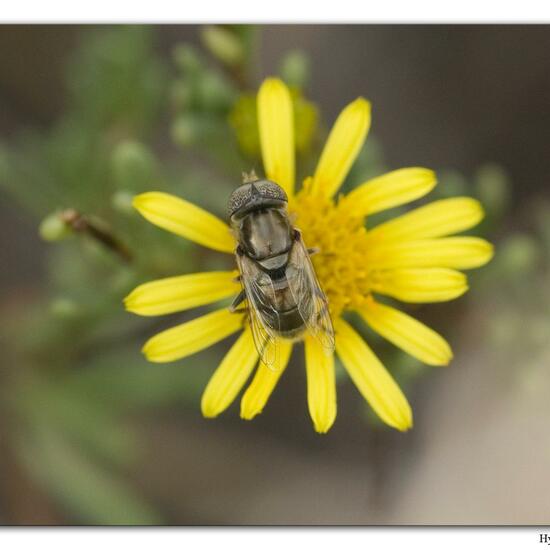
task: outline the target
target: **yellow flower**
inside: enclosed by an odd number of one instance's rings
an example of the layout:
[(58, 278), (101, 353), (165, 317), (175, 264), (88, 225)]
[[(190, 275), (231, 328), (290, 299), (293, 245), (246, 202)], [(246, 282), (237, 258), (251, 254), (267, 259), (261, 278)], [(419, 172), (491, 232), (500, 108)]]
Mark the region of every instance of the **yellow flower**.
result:
[[(468, 290), (466, 276), (459, 271), (480, 266), (489, 261), (493, 253), (491, 243), (472, 236), (449, 236), (475, 226), (484, 217), (480, 203), (464, 197), (439, 200), (368, 229), (364, 222), (369, 215), (419, 199), (436, 186), (435, 173), (425, 168), (403, 168), (366, 181), (345, 196), (335, 197), (366, 138), (371, 118), (370, 103), (361, 97), (348, 105), (337, 118), (313, 176), (306, 179), (301, 190), (295, 193), (295, 158), (293, 112), (290, 93), (284, 83), (272, 77), (263, 82), (258, 95), (258, 117), (261, 146), (266, 177), (282, 186), (289, 196), (289, 208), (307, 246), (321, 249), (312, 259), (321, 286), (327, 296), (335, 330), (336, 352), (361, 394), (384, 422), (403, 432), (412, 426), (412, 410), (397, 384), (360, 335), (341, 315), (352, 310), (370, 327), (398, 347), (427, 364), (437, 366), (447, 365), (453, 356), (449, 345), (439, 334), (407, 314), (377, 300), (376, 295), (385, 295), (407, 303), (447, 301), (458, 297)], [(284, 341), (274, 369), (259, 362), (249, 325), (242, 313), (231, 313), (226, 307), (153, 336), (142, 349), (151, 362), (170, 362), (198, 352), (236, 332), (243, 331), (210, 379), (202, 398), (202, 411), (205, 417), (216, 417), (232, 403), (255, 369), (253, 377), (241, 400), (241, 417), (248, 420), (261, 413), (290, 359), (293, 343)], [(235, 282), (236, 271), (177, 276), (140, 285), (124, 300), (128, 310), (141, 315), (161, 315), (210, 303), (238, 294), (241, 286)], [(151, 192), (137, 196), (133, 204), (146, 219), (160, 227), (215, 250), (233, 254), (236, 244), (227, 224), (193, 204), (165, 193)], [(325, 434), (336, 418), (336, 391), (333, 356), (328, 356), (314, 337), (304, 337), (308, 408), (316, 431)]]

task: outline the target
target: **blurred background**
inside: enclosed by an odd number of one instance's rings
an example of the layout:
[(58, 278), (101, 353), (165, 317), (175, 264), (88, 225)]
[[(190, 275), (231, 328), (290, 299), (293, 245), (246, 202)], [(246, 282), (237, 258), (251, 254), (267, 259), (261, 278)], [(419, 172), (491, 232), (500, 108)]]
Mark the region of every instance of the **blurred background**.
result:
[[(0, 524), (84, 524), (269, 525), (292, 524), (547, 524), (550, 520), (549, 362), (550, 358), (550, 133), (550, 28), (543, 26), (150, 26), (0, 26), (0, 434)], [(440, 183), (427, 199), (466, 194), (482, 200), (488, 218), (474, 232), (496, 243), (495, 260), (470, 275), (470, 292), (456, 302), (408, 308), (450, 340), (456, 356), (448, 369), (428, 368), (362, 329), (375, 351), (403, 387), (415, 412), (415, 428), (404, 435), (380, 425), (346, 376), (339, 376), (337, 421), (327, 436), (314, 433), (307, 411), (305, 377), (301, 355), (297, 352), (263, 413), (250, 423), (238, 419), (238, 401), (215, 421), (201, 418), (199, 396), (232, 339), (172, 365), (149, 365), (140, 354), (141, 344), (158, 330), (197, 315), (196, 310), (163, 318), (139, 318), (124, 311), (121, 300), (135, 285), (155, 278), (230, 266), (229, 259), (167, 234), (142, 220), (130, 207), (131, 195), (150, 189), (174, 192), (222, 216), (226, 199), (245, 169), (259, 167), (254, 94), (263, 77), (277, 73), (293, 86), (301, 175), (309, 174), (332, 121), (345, 104), (362, 94), (374, 104), (371, 135), (346, 183), (347, 188), (384, 171), (412, 165), (436, 169)], [(118, 240), (115, 250), (66, 225), (59, 214), (73, 208)]]

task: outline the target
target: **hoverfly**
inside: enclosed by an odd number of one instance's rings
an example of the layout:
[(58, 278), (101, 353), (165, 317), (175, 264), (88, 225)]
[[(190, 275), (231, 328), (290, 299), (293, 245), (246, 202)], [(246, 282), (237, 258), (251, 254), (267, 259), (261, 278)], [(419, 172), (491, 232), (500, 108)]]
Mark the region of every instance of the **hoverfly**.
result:
[(237, 240), (236, 257), (242, 289), (231, 305), (232, 312), (246, 300), (247, 304), (246, 310), (250, 321), (254, 342), (263, 363), (270, 368), (276, 363), (278, 354), (278, 343), (281, 339), (298, 340), (308, 331), (321, 342), (328, 354), (334, 350), (334, 334), (326, 297), (319, 285), (310, 257), (315, 251), (307, 249), (302, 239), (300, 231), (292, 226), (287, 211), (287, 197), (285, 191), (276, 183), (265, 179), (259, 180), (252, 171), (249, 176), (245, 175), (243, 184), (231, 194), (228, 204), (228, 212), (231, 226)]

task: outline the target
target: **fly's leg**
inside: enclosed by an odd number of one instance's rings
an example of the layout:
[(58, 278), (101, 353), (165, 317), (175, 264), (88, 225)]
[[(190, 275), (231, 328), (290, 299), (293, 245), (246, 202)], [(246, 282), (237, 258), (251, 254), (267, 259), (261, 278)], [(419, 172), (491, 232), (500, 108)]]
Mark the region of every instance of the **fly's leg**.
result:
[(229, 308), (229, 310), (232, 314), (238, 311), (237, 308), (246, 298), (245, 290), (244, 289), (240, 291), (240, 292), (235, 298)]

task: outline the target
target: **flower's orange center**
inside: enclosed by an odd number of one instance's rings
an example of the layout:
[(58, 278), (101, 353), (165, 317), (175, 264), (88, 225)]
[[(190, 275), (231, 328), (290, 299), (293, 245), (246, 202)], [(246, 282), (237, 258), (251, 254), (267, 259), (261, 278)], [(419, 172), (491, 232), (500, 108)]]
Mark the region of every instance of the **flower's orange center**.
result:
[(294, 219), (295, 226), (302, 232), (304, 242), (308, 248), (319, 248), (319, 252), (311, 257), (320, 284), (328, 299), (331, 314), (335, 319), (346, 309), (352, 309), (363, 305), (370, 292), (369, 275), (365, 262), (365, 253), (367, 248), (366, 231), (363, 218), (352, 216), (342, 200), (337, 202), (325, 197), (313, 195), (309, 190), (309, 186), (306, 181), (304, 188), (290, 201), (289, 210)]

